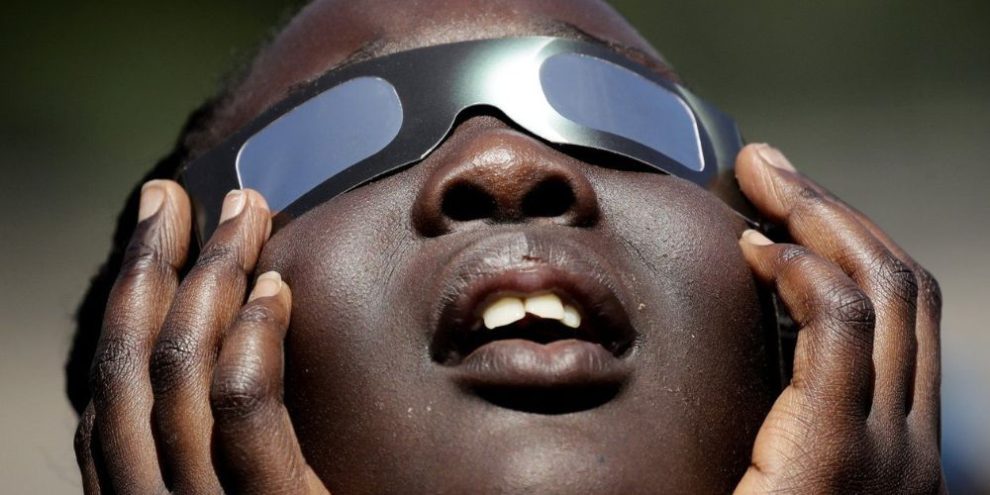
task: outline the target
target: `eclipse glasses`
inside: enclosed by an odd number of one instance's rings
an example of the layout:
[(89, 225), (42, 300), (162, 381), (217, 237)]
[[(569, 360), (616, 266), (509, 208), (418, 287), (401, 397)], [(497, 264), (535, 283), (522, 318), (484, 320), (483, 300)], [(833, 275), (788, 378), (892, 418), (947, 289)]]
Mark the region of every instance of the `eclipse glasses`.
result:
[(335, 196), (422, 160), (447, 137), (461, 112), (476, 106), (494, 107), (520, 128), (549, 143), (604, 151), (626, 157), (657, 171), (683, 178), (711, 191), (753, 224), (756, 216), (736, 185), (733, 173), (735, 156), (744, 144), (734, 120), (679, 85), (599, 44), (551, 37), (524, 37), (463, 42), (416, 49), (336, 68), (275, 105), (219, 145), (186, 166), (180, 176), (193, 201), (200, 241), (205, 241), (217, 226), (223, 199), (232, 188), (252, 188), (263, 194), (275, 215), (276, 228)]

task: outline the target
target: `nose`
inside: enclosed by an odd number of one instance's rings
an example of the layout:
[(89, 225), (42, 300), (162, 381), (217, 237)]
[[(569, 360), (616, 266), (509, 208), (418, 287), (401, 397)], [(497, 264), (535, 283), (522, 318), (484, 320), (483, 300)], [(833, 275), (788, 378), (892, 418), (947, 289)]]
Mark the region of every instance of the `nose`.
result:
[(462, 139), (452, 139), (436, 151), (444, 153), (440, 158), (443, 164), (431, 173), (419, 193), (413, 208), (413, 224), (422, 235), (434, 237), (479, 223), (515, 223), (540, 222), (585, 228), (596, 223), (599, 215), (599, 207), (594, 188), (581, 170), (585, 165), (525, 134), (509, 128), (487, 128)]

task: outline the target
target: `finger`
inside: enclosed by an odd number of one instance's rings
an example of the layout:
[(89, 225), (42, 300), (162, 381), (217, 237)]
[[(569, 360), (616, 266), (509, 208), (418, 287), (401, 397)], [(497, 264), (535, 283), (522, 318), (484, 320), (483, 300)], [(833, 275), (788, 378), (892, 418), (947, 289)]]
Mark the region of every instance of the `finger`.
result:
[(916, 336), (918, 344), (917, 373), (915, 384), (914, 400), (909, 418), (909, 422), (925, 435), (926, 439), (936, 447), (940, 446), (940, 406), (941, 362), (940, 325), (942, 302), (941, 290), (937, 281), (927, 270), (920, 269), (916, 271), (918, 279), (918, 310)]
[(268, 272), (259, 278), (247, 304), (243, 307), (224, 340), (213, 381), (211, 400), (215, 421), (214, 433), (216, 458), (224, 488), (229, 493), (317, 493), (311, 490), (323, 485), (310, 486), (317, 480), (305, 463), (288, 415), (282, 403), (283, 379), (283, 342), (290, 316), (291, 296), (289, 288), (276, 272)]
[(153, 395), (148, 373), (151, 350), (178, 284), (178, 271), (185, 263), (190, 237), (191, 219), (188, 197), (178, 184), (170, 181), (152, 181), (143, 186), (139, 212), (139, 222), (125, 254), (120, 273), (109, 297), (101, 334), (91, 371), (91, 385), (96, 428), (109, 481), (115, 493), (157, 493), (163, 488), (153, 434), (149, 424), (153, 403)]
[[(854, 207), (836, 196), (823, 186), (812, 181), (807, 181), (808, 186), (813, 188), (817, 193), (826, 199), (833, 202), (845, 210), (856, 219), (875, 237), (896, 256), (909, 265), (916, 265), (913, 259), (885, 232), (871, 219)], [(786, 160), (785, 156), (778, 159)]]
[(166, 318), (152, 355), (151, 376), (155, 400), (153, 419), (158, 434), (160, 459), (169, 487), (181, 493), (216, 493), (220, 487), (210, 459), (210, 439), (212, 420), (209, 404), (209, 388), (222, 331), (228, 327), (244, 300), (247, 278), (253, 270), (263, 244), (270, 233), (271, 215), (263, 198), (256, 191), (232, 191), (224, 200), (220, 225), (202, 250), (199, 258), (180, 286)]
[(812, 183), (813, 187), (822, 195), (837, 203), (852, 215), (892, 253), (912, 269), (917, 279), (917, 311), (915, 335), (917, 342), (917, 355), (915, 384), (909, 421), (921, 428), (927, 436), (938, 444), (940, 407), (941, 358), (940, 345), (940, 323), (942, 300), (941, 291), (937, 280), (902, 248), (885, 232), (868, 217), (857, 209), (841, 200), (819, 185)]
[(871, 300), (876, 310), (877, 322), (875, 334), (874, 359), (876, 372), (875, 409), (883, 418), (902, 417), (910, 410), (914, 388), (917, 340), (915, 335), (917, 294), (917, 280), (910, 266), (896, 256), (853, 215), (839, 204), (818, 193), (819, 187), (797, 173), (783, 155), (766, 145), (748, 146), (740, 155), (737, 164), (740, 186), (757, 208), (772, 221), (786, 226), (789, 233), (796, 241), (836, 264), (855, 281)]
[(841, 408), (851, 413), (867, 415), (872, 398), (873, 376), (872, 350), (875, 316), (872, 304), (857, 284), (836, 266), (804, 247), (792, 244), (775, 244), (757, 231), (747, 230), (740, 241), (744, 256), (759, 280), (773, 286), (800, 330), (795, 351), (793, 376), (790, 386), (817, 400), (812, 403), (831, 408)]
[(80, 417), (80, 423), (77, 429), (74, 440), (74, 449), (82, 480), (83, 491), (87, 495), (97, 495), (101, 493), (100, 486), (100, 477), (97, 466), (97, 461), (100, 457), (99, 447), (93, 443), (93, 432), (95, 413), (91, 402)]

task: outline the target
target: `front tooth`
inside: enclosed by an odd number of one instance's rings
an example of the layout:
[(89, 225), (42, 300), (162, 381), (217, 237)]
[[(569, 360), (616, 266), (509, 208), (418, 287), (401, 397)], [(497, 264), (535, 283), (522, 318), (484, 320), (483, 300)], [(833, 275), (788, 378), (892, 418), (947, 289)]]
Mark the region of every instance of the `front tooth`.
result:
[(513, 297), (504, 297), (487, 306), (483, 314), (484, 325), (489, 329), (492, 329), (511, 324), (524, 318), (526, 313), (524, 305), (521, 299)]
[(525, 299), (525, 312), (544, 318), (562, 320), (564, 316), (564, 308), (562, 302), (559, 297), (551, 293), (541, 295), (528, 297)]
[(563, 312), (562, 323), (567, 326), (575, 329), (579, 327), (581, 322), (581, 318), (577, 310), (573, 306), (567, 305), (563, 307)]

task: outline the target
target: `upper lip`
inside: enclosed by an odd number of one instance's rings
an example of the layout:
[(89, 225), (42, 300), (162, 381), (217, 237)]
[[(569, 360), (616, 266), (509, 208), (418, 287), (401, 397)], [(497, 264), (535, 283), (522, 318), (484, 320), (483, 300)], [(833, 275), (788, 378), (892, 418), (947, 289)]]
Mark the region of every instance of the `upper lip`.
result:
[(481, 312), (487, 302), (502, 295), (522, 295), (551, 292), (578, 308), (583, 321), (571, 338), (597, 343), (617, 357), (625, 356), (636, 341), (636, 333), (616, 292), (615, 279), (606, 263), (584, 244), (568, 240), (567, 236), (556, 234), (547, 235), (538, 231), (519, 231), (489, 237), (460, 251), (447, 266), (452, 268), (444, 274), (447, 280), (435, 318), (435, 331), (431, 347), (432, 358), (441, 364), (455, 366), (474, 350), (497, 337), (499, 332), (485, 331), (481, 321)]

